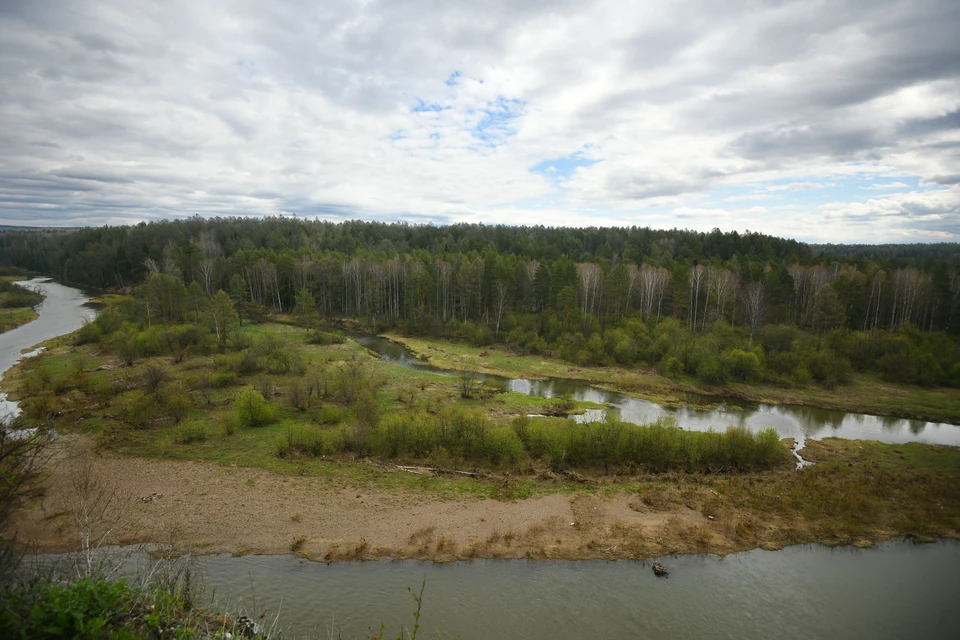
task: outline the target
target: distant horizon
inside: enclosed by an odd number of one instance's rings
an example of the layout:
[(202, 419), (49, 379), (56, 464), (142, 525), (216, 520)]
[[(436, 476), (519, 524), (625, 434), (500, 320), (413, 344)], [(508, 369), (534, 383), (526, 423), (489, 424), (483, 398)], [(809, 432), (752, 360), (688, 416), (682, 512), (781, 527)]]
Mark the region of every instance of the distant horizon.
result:
[(16, 226), (103, 226), (177, 218), (190, 211), (205, 217), (292, 215), (312, 219), (448, 224), (464, 223), (667, 228), (749, 230), (814, 243), (891, 244), (960, 241), (960, 5), (950, 0), (727, 2), (644, 3), (547, 1), (538, 3), (343, 2), (325, 6), (298, 0), (269, 5), (229, 6), (110, 0), (38, 1), (0, 5), (0, 223)]
[[(443, 224), (437, 224), (430, 222), (382, 221), (357, 218), (340, 220), (329, 220), (281, 214), (273, 216), (189, 216), (147, 221), (146, 224), (183, 221), (198, 217), (204, 220), (238, 218), (257, 220), (265, 220), (269, 218), (288, 218), (303, 222), (312, 222), (332, 224), (342, 224), (352, 222), (391, 224), (440, 228), (462, 225), (502, 226), (515, 228), (530, 229), (541, 227), (548, 229), (615, 229), (646, 228), (656, 231), (675, 231), (708, 234), (714, 230), (698, 230), (679, 226), (667, 227), (655, 227), (647, 225), (584, 225), (580, 226), (536, 224), (509, 224), (505, 223), (489, 224), (478, 222), (458, 222)], [(960, 241), (956, 242), (943, 241), (883, 242), (860, 243), (854, 242), (814, 242), (782, 235), (767, 233), (750, 229), (735, 229), (728, 231), (720, 231), (725, 234), (736, 233), (741, 234), (754, 233), (798, 242), (812, 246), (848, 246), (852, 247), (929, 245), (960, 246)], [(114, 224), (110, 223), (66, 226), (14, 224), (0, 223), (0, 231), (11, 230), (24, 230), (39, 231), (52, 230), (69, 231), (87, 228), (110, 227), (127, 227), (139, 225), (140, 222)]]

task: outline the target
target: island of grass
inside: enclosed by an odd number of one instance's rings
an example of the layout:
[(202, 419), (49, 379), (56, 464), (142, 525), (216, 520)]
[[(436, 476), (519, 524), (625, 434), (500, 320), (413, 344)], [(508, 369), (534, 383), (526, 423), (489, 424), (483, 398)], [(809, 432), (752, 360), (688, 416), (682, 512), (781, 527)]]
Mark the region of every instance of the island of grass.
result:
[(32, 321), (38, 317), (34, 307), (42, 302), (44, 296), (17, 283), (23, 278), (17, 276), (0, 276), (0, 334)]
[[(796, 472), (789, 446), (772, 431), (756, 434), (737, 429), (722, 433), (686, 432), (667, 423), (640, 426), (614, 421), (580, 425), (565, 417), (593, 406), (572, 400), (530, 397), (462, 383), (460, 378), (391, 365), (336, 331), (274, 322), (240, 323), (230, 300), (222, 296), (168, 318), (132, 298), (115, 297), (96, 320), (69, 336), (50, 341), (42, 354), (22, 361), (3, 380), (5, 390), (21, 401), (23, 426), (57, 425), (61, 462), (50, 474), (45, 495), (14, 520), (24, 543), (50, 549), (69, 548), (68, 517), (56, 508), (78, 467), (90, 468), (139, 500), (128, 524), (110, 539), (117, 543), (162, 539), (173, 527), (182, 548), (198, 552), (293, 553), (321, 560), (413, 557), (446, 560), (480, 557), (643, 558), (673, 553), (718, 553), (807, 542), (866, 545), (903, 534), (922, 540), (960, 535), (960, 448), (835, 440), (808, 442), (803, 455), (818, 464)], [(456, 358), (494, 363), (476, 368), (512, 375), (557, 375), (560, 363), (484, 356), (457, 345)], [(582, 378), (611, 382), (614, 372), (584, 370)], [(410, 343), (427, 353), (454, 345)]]

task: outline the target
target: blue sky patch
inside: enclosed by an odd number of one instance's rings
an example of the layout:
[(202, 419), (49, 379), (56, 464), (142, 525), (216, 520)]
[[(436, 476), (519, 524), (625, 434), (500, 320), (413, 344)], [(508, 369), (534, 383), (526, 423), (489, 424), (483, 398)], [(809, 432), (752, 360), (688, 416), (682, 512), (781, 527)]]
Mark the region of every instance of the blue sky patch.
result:
[(541, 173), (555, 180), (565, 180), (570, 178), (578, 167), (589, 167), (600, 161), (585, 158), (582, 150), (575, 153), (564, 157), (545, 160), (538, 163), (530, 168), (530, 172)]
[(416, 98), (417, 104), (412, 109), (413, 113), (428, 112), (438, 112), (450, 109), (450, 105), (443, 105), (439, 103), (426, 102), (420, 98)]
[(525, 102), (518, 99), (511, 99), (500, 96), (485, 109), (477, 110), (484, 115), (479, 122), (472, 128), (471, 133), (473, 137), (484, 142), (489, 146), (495, 146), (506, 138), (516, 134), (516, 130), (512, 125), (513, 121), (520, 117), (523, 113)]

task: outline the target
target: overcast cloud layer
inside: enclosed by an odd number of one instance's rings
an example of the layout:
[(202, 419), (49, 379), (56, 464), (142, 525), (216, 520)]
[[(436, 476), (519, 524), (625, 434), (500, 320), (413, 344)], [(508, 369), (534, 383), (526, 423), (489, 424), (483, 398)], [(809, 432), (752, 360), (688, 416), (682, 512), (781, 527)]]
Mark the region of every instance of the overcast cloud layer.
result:
[(0, 0), (0, 224), (120, 224), (193, 215), (295, 215), (312, 218), (563, 225), (633, 224), (658, 227), (748, 229), (814, 241), (892, 242), (960, 240), (960, 2), (952, 0), (576, 2), (320, 1), (291, 2)]

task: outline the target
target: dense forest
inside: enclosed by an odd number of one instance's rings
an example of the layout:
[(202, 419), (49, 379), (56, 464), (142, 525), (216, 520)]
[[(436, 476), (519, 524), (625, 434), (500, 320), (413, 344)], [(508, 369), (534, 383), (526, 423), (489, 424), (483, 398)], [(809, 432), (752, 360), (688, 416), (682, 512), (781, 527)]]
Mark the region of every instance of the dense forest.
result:
[(157, 320), (183, 321), (192, 315), (216, 318), (214, 295), (223, 290), (243, 320), (256, 320), (263, 311), (293, 312), (302, 318), (360, 318), (379, 328), (393, 327), (408, 333), (453, 337), (479, 345), (502, 343), (522, 353), (549, 353), (580, 364), (656, 365), (667, 375), (693, 375), (713, 385), (731, 379), (789, 384), (842, 384), (854, 371), (874, 371), (895, 382), (960, 385), (960, 256), (948, 245), (889, 247), (812, 246), (757, 233), (699, 232), (642, 228), (563, 228), (456, 225), (443, 227), (351, 221), (338, 223), (294, 219), (193, 219), (65, 231), (9, 231), (0, 233), (0, 266), (20, 267), (52, 275), (65, 282), (97, 289), (135, 290), (142, 303), (138, 318), (147, 325)]

